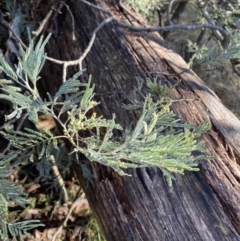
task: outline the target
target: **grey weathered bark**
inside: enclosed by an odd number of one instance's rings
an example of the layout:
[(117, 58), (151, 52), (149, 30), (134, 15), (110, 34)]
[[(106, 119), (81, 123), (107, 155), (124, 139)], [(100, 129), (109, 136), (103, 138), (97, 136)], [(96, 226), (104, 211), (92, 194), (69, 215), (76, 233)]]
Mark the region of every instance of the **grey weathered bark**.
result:
[[(172, 187), (168, 186), (160, 170), (156, 168), (146, 168), (127, 171), (133, 176), (121, 177), (104, 166), (89, 162), (94, 178), (94, 186), (86, 182), (81, 173), (81, 169), (75, 164), (77, 174), (82, 183), (91, 207), (107, 240), (128, 241), (132, 240), (143, 241), (180, 241), (185, 240), (194, 241), (235, 241), (240, 240), (240, 174), (239, 169), (240, 147), (240, 122), (230, 111), (226, 109), (218, 98), (188, 67), (181, 57), (150, 39), (158, 40), (158, 36), (145, 34), (137, 34), (119, 27), (112, 21), (100, 30), (93, 46), (85, 60), (84, 65), (87, 69), (81, 81), (86, 81), (89, 74), (93, 74), (93, 82), (96, 86), (96, 97), (102, 104), (95, 110), (100, 114), (109, 118), (116, 112), (118, 122), (124, 127), (136, 121), (140, 113), (123, 110), (122, 104), (140, 98), (134, 90), (135, 78), (152, 78), (157, 77), (162, 84), (178, 84), (172, 94), (172, 99), (194, 99), (190, 101), (178, 101), (173, 104), (172, 109), (183, 122), (187, 121), (194, 124), (207, 120), (213, 124), (211, 130), (202, 137), (210, 154), (216, 157), (211, 161), (203, 160), (200, 164), (201, 171), (194, 173), (186, 172), (184, 176), (177, 175)], [(48, 56), (64, 60), (69, 60), (78, 58), (87, 46), (93, 31), (108, 15), (80, 1), (66, 1), (74, 16), (76, 41), (72, 41), (72, 20), (67, 8), (62, 8), (62, 14), (56, 17), (58, 33), (50, 39), (47, 49)], [(47, 62), (43, 74), (43, 80), (40, 86), (42, 93), (47, 91), (53, 94), (62, 80), (62, 66)], [(118, 19), (131, 21), (126, 12), (116, 4), (112, 6), (109, 1), (91, 0), (90, 2), (112, 11)], [(73, 67), (69, 74), (73, 74), (79, 68)]]

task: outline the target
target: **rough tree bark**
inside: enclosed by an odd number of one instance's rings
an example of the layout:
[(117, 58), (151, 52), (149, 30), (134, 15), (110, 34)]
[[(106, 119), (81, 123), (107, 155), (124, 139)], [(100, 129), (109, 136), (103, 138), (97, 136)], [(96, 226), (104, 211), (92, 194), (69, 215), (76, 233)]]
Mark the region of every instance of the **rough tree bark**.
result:
[[(91, 50), (84, 61), (84, 65), (87, 69), (81, 81), (86, 81), (89, 74), (93, 74), (93, 82), (96, 86), (96, 99), (102, 102), (96, 111), (109, 119), (115, 112), (117, 116), (117, 122), (124, 126), (135, 123), (140, 113), (123, 110), (122, 104), (140, 98), (134, 90), (135, 79), (140, 78), (144, 79), (157, 77), (162, 84), (172, 85), (178, 83), (172, 94), (172, 100), (193, 99), (174, 102), (172, 109), (183, 122), (189, 122), (196, 125), (207, 119), (213, 126), (203, 137), (210, 154), (216, 158), (212, 161), (204, 160), (200, 163), (200, 171), (196, 173), (187, 172), (183, 175), (177, 175), (172, 187), (169, 187), (160, 170), (156, 168), (146, 168), (127, 171), (133, 176), (121, 177), (104, 166), (93, 163), (88, 163), (94, 176), (94, 186), (84, 180), (79, 167), (75, 165), (76, 171), (85, 191), (91, 207), (107, 240), (128, 241), (132, 240), (143, 241), (180, 241), (185, 240), (194, 241), (235, 241), (240, 240), (240, 174), (239, 170), (240, 146), (240, 121), (227, 109), (223, 105), (216, 95), (191, 71), (181, 57), (159, 44), (162, 40), (155, 34), (137, 34), (119, 27), (114, 22), (110, 22), (98, 32), (97, 37)], [(77, 59), (88, 45), (92, 32), (109, 15), (80, 1), (65, 1), (72, 13), (76, 29), (72, 28), (72, 17), (66, 7), (61, 10), (62, 14), (57, 15), (54, 20), (57, 25), (57, 31), (52, 37), (46, 49), (48, 56), (63, 60)], [(62, 81), (62, 66), (47, 62), (43, 72), (40, 86), (42, 93), (47, 92), (54, 93)], [(118, 19), (127, 20), (135, 24), (121, 6), (106, 1), (92, 0), (90, 2), (112, 11)], [(69, 76), (78, 70), (78, 66), (69, 68)], [(72, 30), (76, 36), (76, 41), (72, 40)], [(149, 40), (155, 38), (155, 41)]]

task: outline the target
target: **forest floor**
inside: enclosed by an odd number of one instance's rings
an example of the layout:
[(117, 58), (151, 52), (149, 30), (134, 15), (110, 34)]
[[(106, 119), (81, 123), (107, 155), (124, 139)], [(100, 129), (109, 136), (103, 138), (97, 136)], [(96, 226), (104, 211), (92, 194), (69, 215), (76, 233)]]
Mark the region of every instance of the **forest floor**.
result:
[(23, 241), (31, 241), (35, 240), (44, 241), (57, 241), (61, 240), (70, 241), (104, 241), (104, 239), (100, 232), (100, 230), (96, 221), (93, 217), (86, 198), (78, 182), (73, 173), (65, 178), (65, 186), (70, 200), (64, 203), (60, 194), (61, 190), (54, 185), (53, 181), (40, 179), (39, 174), (34, 163), (19, 167), (17, 167), (12, 170), (9, 176), (9, 179), (14, 182), (28, 195), (27, 198), (29, 204), (25, 209), (13, 203), (9, 209), (10, 219), (19, 221), (32, 220), (39, 220), (45, 225), (31, 231), (32, 238), (25, 237)]

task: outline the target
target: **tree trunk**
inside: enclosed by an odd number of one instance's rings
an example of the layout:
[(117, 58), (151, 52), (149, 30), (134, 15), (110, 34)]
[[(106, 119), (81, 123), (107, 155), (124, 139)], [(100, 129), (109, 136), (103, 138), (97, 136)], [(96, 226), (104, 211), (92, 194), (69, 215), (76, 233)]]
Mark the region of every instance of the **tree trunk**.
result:
[[(80, 167), (75, 163), (75, 169), (86, 193), (88, 200), (105, 236), (108, 241), (128, 241), (132, 240), (141, 241), (181, 241), (185, 240), (194, 241), (235, 241), (240, 240), (240, 174), (239, 170), (240, 146), (240, 122), (229, 110), (225, 108), (218, 98), (188, 67), (181, 57), (161, 45), (161, 38), (153, 34), (137, 34), (120, 27), (113, 21), (104, 26), (98, 33), (93, 46), (84, 61), (85, 72), (81, 81), (86, 81), (91, 73), (95, 85), (96, 99), (101, 102), (96, 111), (107, 118), (111, 118), (114, 112), (117, 116), (117, 122), (125, 127), (137, 121), (139, 113), (135, 111), (127, 111), (121, 107), (123, 103), (128, 104), (132, 100), (141, 98), (135, 90), (136, 79), (157, 78), (161, 83), (169, 86), (178, 83), (171, 96), (173, 100), (178, 100), (172, 105), (172, 109), (183, 122), (187, 122), (197, 125), (205, 120), (212, 122), (212, 129), (202, 136), (206, 146), (214, 160), (202, 160), (200, 164), (200, 171), (196, 173), (188, 172), (183, 175), (176, 175), (172, 187), (169, 187), (159, 168), (144, 168), (128, 171), (131, 177), (127, 176), (121, 177), (105, 166), (89, 162), (93, 177), (93, 184), (86, 181), (83, 177)], [(58, 32), (52, 36), (46, 50), (49, 56), (57, 59), (66, 60), (77, 59), (87, 47), (94, 29), (109, 15), (80, 1), (66, 1), (72, 14), (64, 7), (56, 18)], [(62, 81), (62, 66), (47, 62), (42, 75), (41, 89), (42, 93), (47, 92), (54, 93)], [(90, 3), (112, 11), (118, 19), (136, 24), (123, 8), (117, 4), (111, 5), (109, 1), (91, 0)], [(68, 69), (69, 76), (79, 70), (77, 66)], [(72, 40), (73, 30), (76, 36), (76, 41)], [(72, 28), (74, 19), (75, 29)]]

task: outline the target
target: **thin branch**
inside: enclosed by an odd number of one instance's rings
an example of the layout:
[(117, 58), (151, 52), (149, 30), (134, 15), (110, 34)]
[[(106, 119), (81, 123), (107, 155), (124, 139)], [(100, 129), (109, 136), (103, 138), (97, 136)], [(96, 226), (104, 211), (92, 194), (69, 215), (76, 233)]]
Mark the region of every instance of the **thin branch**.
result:
[(88, 205), (88, 202), (86, 198), (79, 197), (79, 198), (75, 200), (71, 206), (71, 207), (63, 223), (58, 229), (56, 233), (54, 235), (52, 239), (52, 241), (58, 240), (57, 239), (58, 235), (61, 233), (62, 229), (66, 226), (67, 222), (69, 219), (72, 213), (77, 206), (82, 205)]
[[(210, 23), (195, 25), (173, 25), (175, 24), (168, 26), (148, 27), (143, 27), (135, 26), (121, 22), (112, 14), (112, 12), (98, 6), (92, 4), (84, 0), (78, 0), (90, 6), (110, 15), (117, 24), (118, 26), (122, 27), (127, 28), (132, 31), (137, 32), (145, 31), (146, 32), (166, 31), (176, 30), (174, 29), (180, 29), (189, 31), (203, 28), (207, 28), (221, 32), (222, 36), (222, 45), (225, 49), (229, 46), (230, 40), (230, 38), (228, 32), (221, 27), (220, 26), (216, 26), (214, 22), (212, 23), (214, 24)], [(170, 4), (174, 2), (174, 0), (171, 0)]]
[(15, 32), (11, 27), (9, 23), (7, 22), (2, 18), (1, 17), (0, 23), (8, 29), (13, 35), (16, 40), (25, 48), (27, 48), (27, 47), (23, 42), (21, 39)]
[(164, 31), (170, 31), (178, 29), (186, 30), (189, 31), (199, 29), (207, 28), (217, 30), (221, 32), (223, 34), (224, 38), (224, 48), (227, 48), (230, 42), (230, 40), (228, 32), (222, 28), (222, 27), (210, 24), (209, 23), (196, 25), (175, 25), (160, 27), (162, 26), (156, 27), (140, 27), (127, 24), (114, 19), (119, 26), (122, 27), (126, 28), (134, 32), (139, 32), (143, 31), (147, 32)]
[[(200, 0), (196, 0), (196, 3), (197, 5), (200, 9), (202, 13), (202, 15), (208, 22), (209, 23), (213, 25), (216, 25), (214, 20), (212, 19), (207, 10), (208, 1), (207, 0), (203, 6), (202, 3)], [(213, 33), (216, 38), (221, 42), (223, 47), (225, 48), (224, 45), (224, 38), (218, 30), (213, 30)]]
[(93, 32), (92, 36), (89, 43), (87, 47), (84, 51), (82, 55), (77, 59), (76, 60), (64, 61), (53, 59), (55, 58), (46, 57), (46, 59), (58, 64), (63, 64), (63, 82), (67, 81), (66, 80), (67, 71), (67, 67), (74, 65), (78, 65), (80, 66), (80, 70), (82, 70), (82, 62), (85, 58), (91, 49), (91, 48), (93, 45), (94, 41), (96, 37), (97, 32), (105, 25), (110, 22), (114, 19), (114, 17), (110, 17), (102, 21), (98, 26)]
[(50, 10), (43, 20), (42, 22), (36, 31), (32, 31), (32, 34), (36, 36), (39, 36), (46, 24), (50, 18), (53, 12), (53, 10)]
[(85, 50), (82, 55), (79, 59), (79, 61), (82, 65), (82, 62), (86, 56), (89, 52), (93, 44), (96, 37), (97, 32), (105, 25), (110, 22), (114, 19), (114, 17), (110, 17), (108, 18), (103, 21), (102, 22), (94, 31), (92, 35), (91, 39), (88, 46)]
[(168, 7), (167, 16), (168, 23), (169, 25), (173, 25), (173, 22), (171, 20), (171, 12), (173, 3), (177, 0), (170, 0)]
[(76, 40), (75, 33), (75, 23), (74, 18), (72, 12), (69, 7), (70, 6), (65, 3), (65, 2), (61, 2), (64, 6), (65, 4), (65, 6), (67, 9), (71, 17), (72, 21), (72, 38), (74, 42)]
[(69, 199), (67, 191), (65, 186), (64, 181), (61, 174), (60, 175), (59, 169), (56, 163), (55, 157), (52, 154), (50, 157), (50, 160), (52, 164), (52, 170), (57, 180), (58, 184), (61, 189), (63, 193), (63, 198), (64, 204), (65, 202), (66, 204)]
[(112, 16), (114, 15), (110, 12), (112, 11), (109, 11), (96, 5), (92, 4), (91, 3), (84, 0), (78, 0), (92, 7), (93, 8), (97, 9)]

